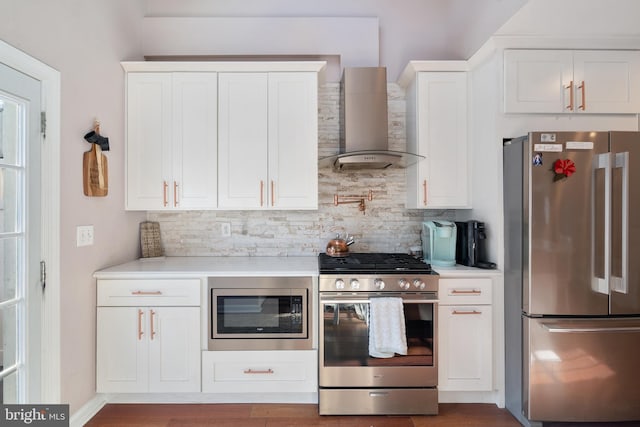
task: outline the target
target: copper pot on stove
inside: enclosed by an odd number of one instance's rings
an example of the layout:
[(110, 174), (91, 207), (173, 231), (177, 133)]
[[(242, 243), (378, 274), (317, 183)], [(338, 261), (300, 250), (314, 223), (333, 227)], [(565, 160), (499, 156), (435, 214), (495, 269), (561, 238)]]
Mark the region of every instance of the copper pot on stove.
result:
[(354, 243), (354, 237), (346, 234), (344, 239), (340, 238), (340, 234), (337, 234), (335, 239), (330, 240), (327, 245), (326, 250), (326, 254), (330, 256), (339, 257), (343, 257), (349, 255), (349, 246)]

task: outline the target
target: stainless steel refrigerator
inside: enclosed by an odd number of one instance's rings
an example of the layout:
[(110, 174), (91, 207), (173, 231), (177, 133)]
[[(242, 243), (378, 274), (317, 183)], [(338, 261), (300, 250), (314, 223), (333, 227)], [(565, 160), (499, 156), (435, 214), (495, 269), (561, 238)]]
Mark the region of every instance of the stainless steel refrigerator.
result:
[(541, 425), (545, 421), (581, 421), (604, 422), (640, 420), (640, 132), (534, 132), (504, 143), (505, 290), (506, 406), (523, 425)]

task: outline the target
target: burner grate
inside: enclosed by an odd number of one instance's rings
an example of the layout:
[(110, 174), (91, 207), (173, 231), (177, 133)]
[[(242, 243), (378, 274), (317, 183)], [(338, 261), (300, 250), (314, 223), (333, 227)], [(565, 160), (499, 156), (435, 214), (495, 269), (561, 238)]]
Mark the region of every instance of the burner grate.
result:
[(407, 271), (411, 271), (417, 273), (427, 273), (431, 272), (431, 266), (407, 254), (391, 253), (352, 253), (344, 257), (332, 257), (322, 252), (319, 256), (319, 269), (321, 273), (330, 273), (349, 272), (362, 274), (383, 273), (397, 273)]

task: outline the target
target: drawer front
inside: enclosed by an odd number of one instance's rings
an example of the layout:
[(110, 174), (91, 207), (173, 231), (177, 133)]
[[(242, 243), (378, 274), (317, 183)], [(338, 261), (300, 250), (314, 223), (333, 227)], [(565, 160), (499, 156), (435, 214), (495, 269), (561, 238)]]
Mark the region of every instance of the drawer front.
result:
[(441, 305), (447, 305), (451, 304), (455, 305), (468, 304), (476, 305), (481, 304), (492, 304), (492, 279), (488, 278), (454, 278), (450, 279), (439, 279), (439, 292), (438, 296)]
[(160, 279), (156, 280), (148, 279), (134, 280), (98, 280), (97, 289), (97, 306), (200, 306), (201, 292), (201, 281), (197, 279)]
[(264, 392), (317, 392), (317, 351), (311, 351), (279, 351), (267, 352), (245, 351), (233, 351), (203, 352), (202, 363), (203, 382), (202, 380), (203, 392), (237, 392), (241, 393)]

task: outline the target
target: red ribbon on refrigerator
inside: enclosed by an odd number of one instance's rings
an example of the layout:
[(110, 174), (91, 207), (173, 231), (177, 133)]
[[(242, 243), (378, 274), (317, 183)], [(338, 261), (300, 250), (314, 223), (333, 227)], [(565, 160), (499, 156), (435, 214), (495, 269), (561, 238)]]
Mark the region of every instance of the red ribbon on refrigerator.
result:
[(568, 159), (557, 159), (554, 164), (553, 169), (556, 175), (556, 176), (561, 175), (568, 178), (574, 173), (576, 172), (576, 168), (575, 164), (572, 160)]

